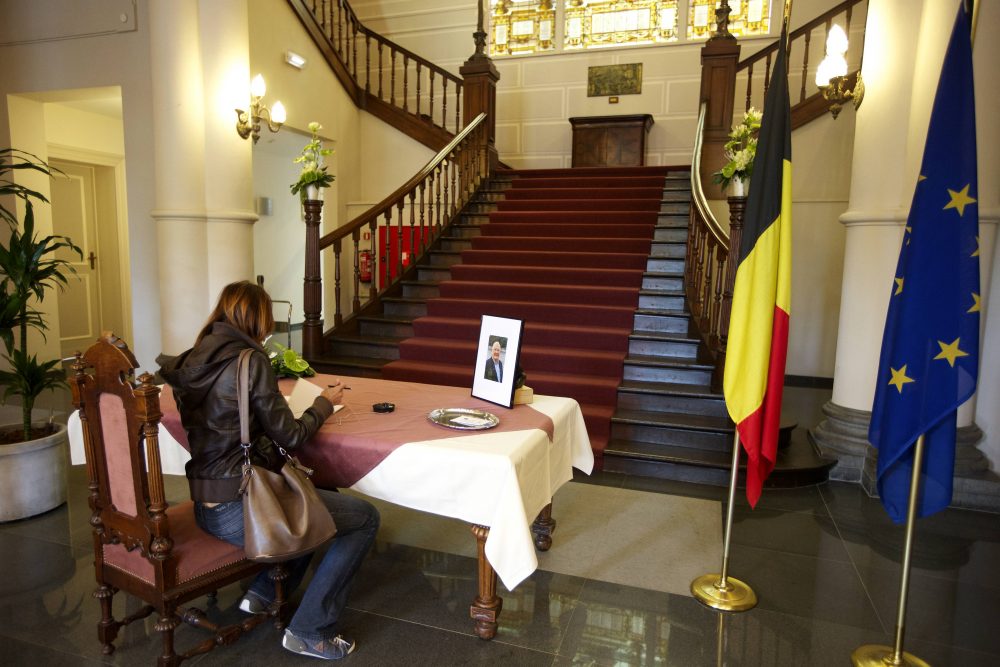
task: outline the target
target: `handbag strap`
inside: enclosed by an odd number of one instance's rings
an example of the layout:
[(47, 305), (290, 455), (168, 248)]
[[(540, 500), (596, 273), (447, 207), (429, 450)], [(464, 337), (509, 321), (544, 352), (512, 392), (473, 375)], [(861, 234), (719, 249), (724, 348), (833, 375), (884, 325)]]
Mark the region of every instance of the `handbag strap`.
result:
[(248, 450), (250, 444), (249, 427), (249, 402), (248, 398), (249, 388), (249, 363), (252, 350), (248, 348), (241, 351), (239, 356), (237, 370), (237, 390), (238, 408), (240, 424), (240, 441), (245, 450)]
[[(250, 357), (253, 351), (250, 347), (240, 351), (237, 368), (237, 397), (240, 426), (240, 442), (244, 455), (244, 474), (249, 474), (251, 468), (249, 452), (251, 447), (249, 427), (249, 367)], [(308, 475), (312, 474), (312, 470), (300, 464), (282, 447), (275, 442), (276, 448), (285, 459), (296, 465)]]

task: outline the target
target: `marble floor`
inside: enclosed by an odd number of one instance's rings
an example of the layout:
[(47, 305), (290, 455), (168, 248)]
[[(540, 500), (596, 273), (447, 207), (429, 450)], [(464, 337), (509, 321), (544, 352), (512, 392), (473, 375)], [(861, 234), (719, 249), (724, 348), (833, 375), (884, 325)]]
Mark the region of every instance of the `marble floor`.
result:
[[(467, 525), (380, 503), (384, 521), (378, 541), (358, 574), (343, 629), (358, 640), (358, 650), (346, 660), (350, 665), (677, 665), (849, 665), (851, 651), (865, 643), (892, 643), (903, 533), (858, 486), (838, 483), (795, 489), (768, 489), (753, 512), (740, 497), (733, 527), (731, 574), (751, 584), (761, 601), (754, 610), (724, 615), (702, 606), (686, 592), (693, 577), (720, 569), (725, 490), (614, 474), (597, 474), (566, 484), (553, 501), (557, 525), (552, 551), (540, 555), (540, 568), (512, 592), (501, 588), (504, 604), (498, 636), (488, 643), (473, 636), (467, 609), (476, 592), (473, 544)], [(150, 619), (123, 630), (113, 656), (101, 656), (95, 628), (99, 615), (94, 588), (84, 468), (71, 467), (68, 504), (41, 516), (0, 526), (0, 665), (154, 665), (159, 645)], [(1000, 585), (991, 579), (1000, 560), (1000, 522), (995, 515), (948, 509), (917, 524), (905, 649), (935, 665), (1000, 665)], [(190, 660), (203, 665), (308, 664), (310, 660), (283, 650), (273, 626), (263, 624), (236, 645)], [(234, 585), (222, 590), (209, 616), (223, 621), (241, 618), (235, 607), (241, 589)], [(184, 478), (168, 478), (168, 495), (176, 500), (187, 497)], [(204, 636), (186, 626), (177, 632), (179, 648)], [(134, 609), (137, 603), (118, 594), (116, 616)]]

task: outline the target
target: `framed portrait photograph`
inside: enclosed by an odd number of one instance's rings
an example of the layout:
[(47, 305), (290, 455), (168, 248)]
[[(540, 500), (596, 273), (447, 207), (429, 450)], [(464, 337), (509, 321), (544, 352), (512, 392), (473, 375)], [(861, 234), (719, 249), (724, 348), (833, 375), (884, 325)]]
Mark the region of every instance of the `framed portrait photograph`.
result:
[(508, 408), (512, 407), (516, 372), (523, 329), (523, 320), (483, 315), (481, 325), (477, 350), (477, 359), (473, 377), (472, 396)]

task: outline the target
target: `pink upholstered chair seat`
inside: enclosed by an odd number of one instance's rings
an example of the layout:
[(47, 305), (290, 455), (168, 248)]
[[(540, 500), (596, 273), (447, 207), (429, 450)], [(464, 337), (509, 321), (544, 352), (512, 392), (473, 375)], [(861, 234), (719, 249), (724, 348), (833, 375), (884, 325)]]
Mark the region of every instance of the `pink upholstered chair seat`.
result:
[[(177, 574), (177, 583), (181, 584), (245, 559), (242, 547), (232, 545), (201, 530), (195, 523), (192, 500), (167, 507), (166, 512), (174, 545), (171, 553), (176, 560)], [(155, 584), (154, 568), (138, 548), (130, 552), (119, 544), (108, 544), (103, 546), (105, 564), (132, 575), (151, 585)]]

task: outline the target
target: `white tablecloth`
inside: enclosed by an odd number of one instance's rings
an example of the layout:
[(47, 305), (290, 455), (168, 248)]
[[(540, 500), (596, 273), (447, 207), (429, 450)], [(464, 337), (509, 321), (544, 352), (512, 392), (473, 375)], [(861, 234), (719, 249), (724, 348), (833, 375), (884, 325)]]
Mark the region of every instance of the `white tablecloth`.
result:
[[(533, 429), (503, 433), (477, 432), (454, 437), (402, 444), (350, 488), (359, 492), (407, 507), (491, 527), (485, 548), (490, 563), (508, 589), (513, 589), (538, 567), (530, 527), (532, 521), (552, 498), (558, 488), (572, 477), (572, 467), (588, 473), (592, 471), (594, 460), (580, 407), (574, 399), (536, 395), (531, 407), (551, 417), (554, 427), (551, 443), (543, 430)], [(160, 425), (160, 449), (163, 472), (170, 474), (184, 474), (184, 464), (190, 457), (186, 450)], [(72, 463), (85, 463), (79, 417), (74, 412), (68, 421)]]

